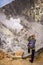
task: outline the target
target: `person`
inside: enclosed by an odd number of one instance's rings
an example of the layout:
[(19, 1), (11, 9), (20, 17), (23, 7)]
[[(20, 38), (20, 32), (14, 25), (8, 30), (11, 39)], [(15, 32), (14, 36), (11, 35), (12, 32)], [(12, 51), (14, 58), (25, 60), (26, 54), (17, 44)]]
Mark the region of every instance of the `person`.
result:
[[(35, 51), (35, 44), (36, 42), (35, 35), (33, 35), (29, 37), (28, 40), (29, 41), (28, 45), (28, 49), (30, 48), (32, 51), (31, 58), (30, 62), (33, 63), (34, 59)], [(29, 51), (30, 50), (28, 50), (28, 51)]]

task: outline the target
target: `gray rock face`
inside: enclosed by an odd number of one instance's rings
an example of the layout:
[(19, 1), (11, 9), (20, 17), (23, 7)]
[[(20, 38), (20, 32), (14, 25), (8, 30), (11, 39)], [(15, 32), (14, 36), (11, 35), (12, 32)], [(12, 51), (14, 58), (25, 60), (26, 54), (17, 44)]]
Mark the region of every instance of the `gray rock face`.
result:
[[(43, 33), (42, 33), (43, 32), (43, 25), (40, 24), (40, 23), (37, 22), (29, 22), (29, 21), (27, 21), (25, 18), (26, 17), (22, 18), (22, 17), (19, 18), (22, 20), (21, 24), (23, 26), (23, 29), (22, 30), (20, 30), (20, 32), (17, 33), (16, 32), (15, 30), (11, 31), (12, 29), (8, 28), (8, 26), (5, 25), (3, 22), (0, 22), (0, 38), (1, 38), (1, 44), (0, 47), (1, 49), (3, 49), (8, 52), (15, 53), (20, 51), (24, 51), (26, 55), (28, 53), (27, 51), (28, 51), (27, 44), (28, 44), (28, 42), (27, 39), (30, 35), (35, 34), (36, 37), (36, 48), (35, 49), (36, 49), (36, 51), (43, 47), (43, 36), (42, 35)], [(17, 34), (15, 35), (15, 33)], [(8, 22), (7, 22), (8, 23)], [(4, 24), (4, 25), (3, 25)], [(8, 24), (9, 25), (9, 24)], [(6, 26), (6, 27), (5, 26)], [(40, 43), (39, 42), (40, 42)]]

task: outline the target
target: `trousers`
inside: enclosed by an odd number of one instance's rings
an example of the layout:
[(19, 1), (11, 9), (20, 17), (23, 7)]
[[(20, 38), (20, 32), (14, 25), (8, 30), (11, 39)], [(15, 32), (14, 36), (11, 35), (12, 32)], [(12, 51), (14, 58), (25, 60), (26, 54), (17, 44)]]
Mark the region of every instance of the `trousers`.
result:
[(31, 58), (31, 62), (35, 61), (34, 60), (35, 50), (36, 49), (32, 50)]

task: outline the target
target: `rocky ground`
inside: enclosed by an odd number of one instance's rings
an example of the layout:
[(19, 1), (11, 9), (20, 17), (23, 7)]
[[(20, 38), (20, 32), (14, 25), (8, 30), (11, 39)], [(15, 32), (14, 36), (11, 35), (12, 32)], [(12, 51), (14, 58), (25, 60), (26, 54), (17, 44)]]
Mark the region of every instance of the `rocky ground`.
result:
[(30, 63), (30, 61), (29, 63), (30, 57), (25, 59), (19, 59), (12, 57), (5, 53), (1, 51), (0, 52), (0, 65), (43, 65), (43, 53), (42, 53), (36, 57), (35, 58), (34, 63)]

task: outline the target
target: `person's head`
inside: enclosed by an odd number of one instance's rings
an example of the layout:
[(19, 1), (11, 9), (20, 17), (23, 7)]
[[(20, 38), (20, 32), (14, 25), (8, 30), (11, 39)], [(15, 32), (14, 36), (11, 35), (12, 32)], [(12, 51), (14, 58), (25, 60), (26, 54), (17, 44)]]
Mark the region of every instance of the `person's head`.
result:
[(32, 38), (35, 38), (35, 34), (34, 35), (33, 33)]

